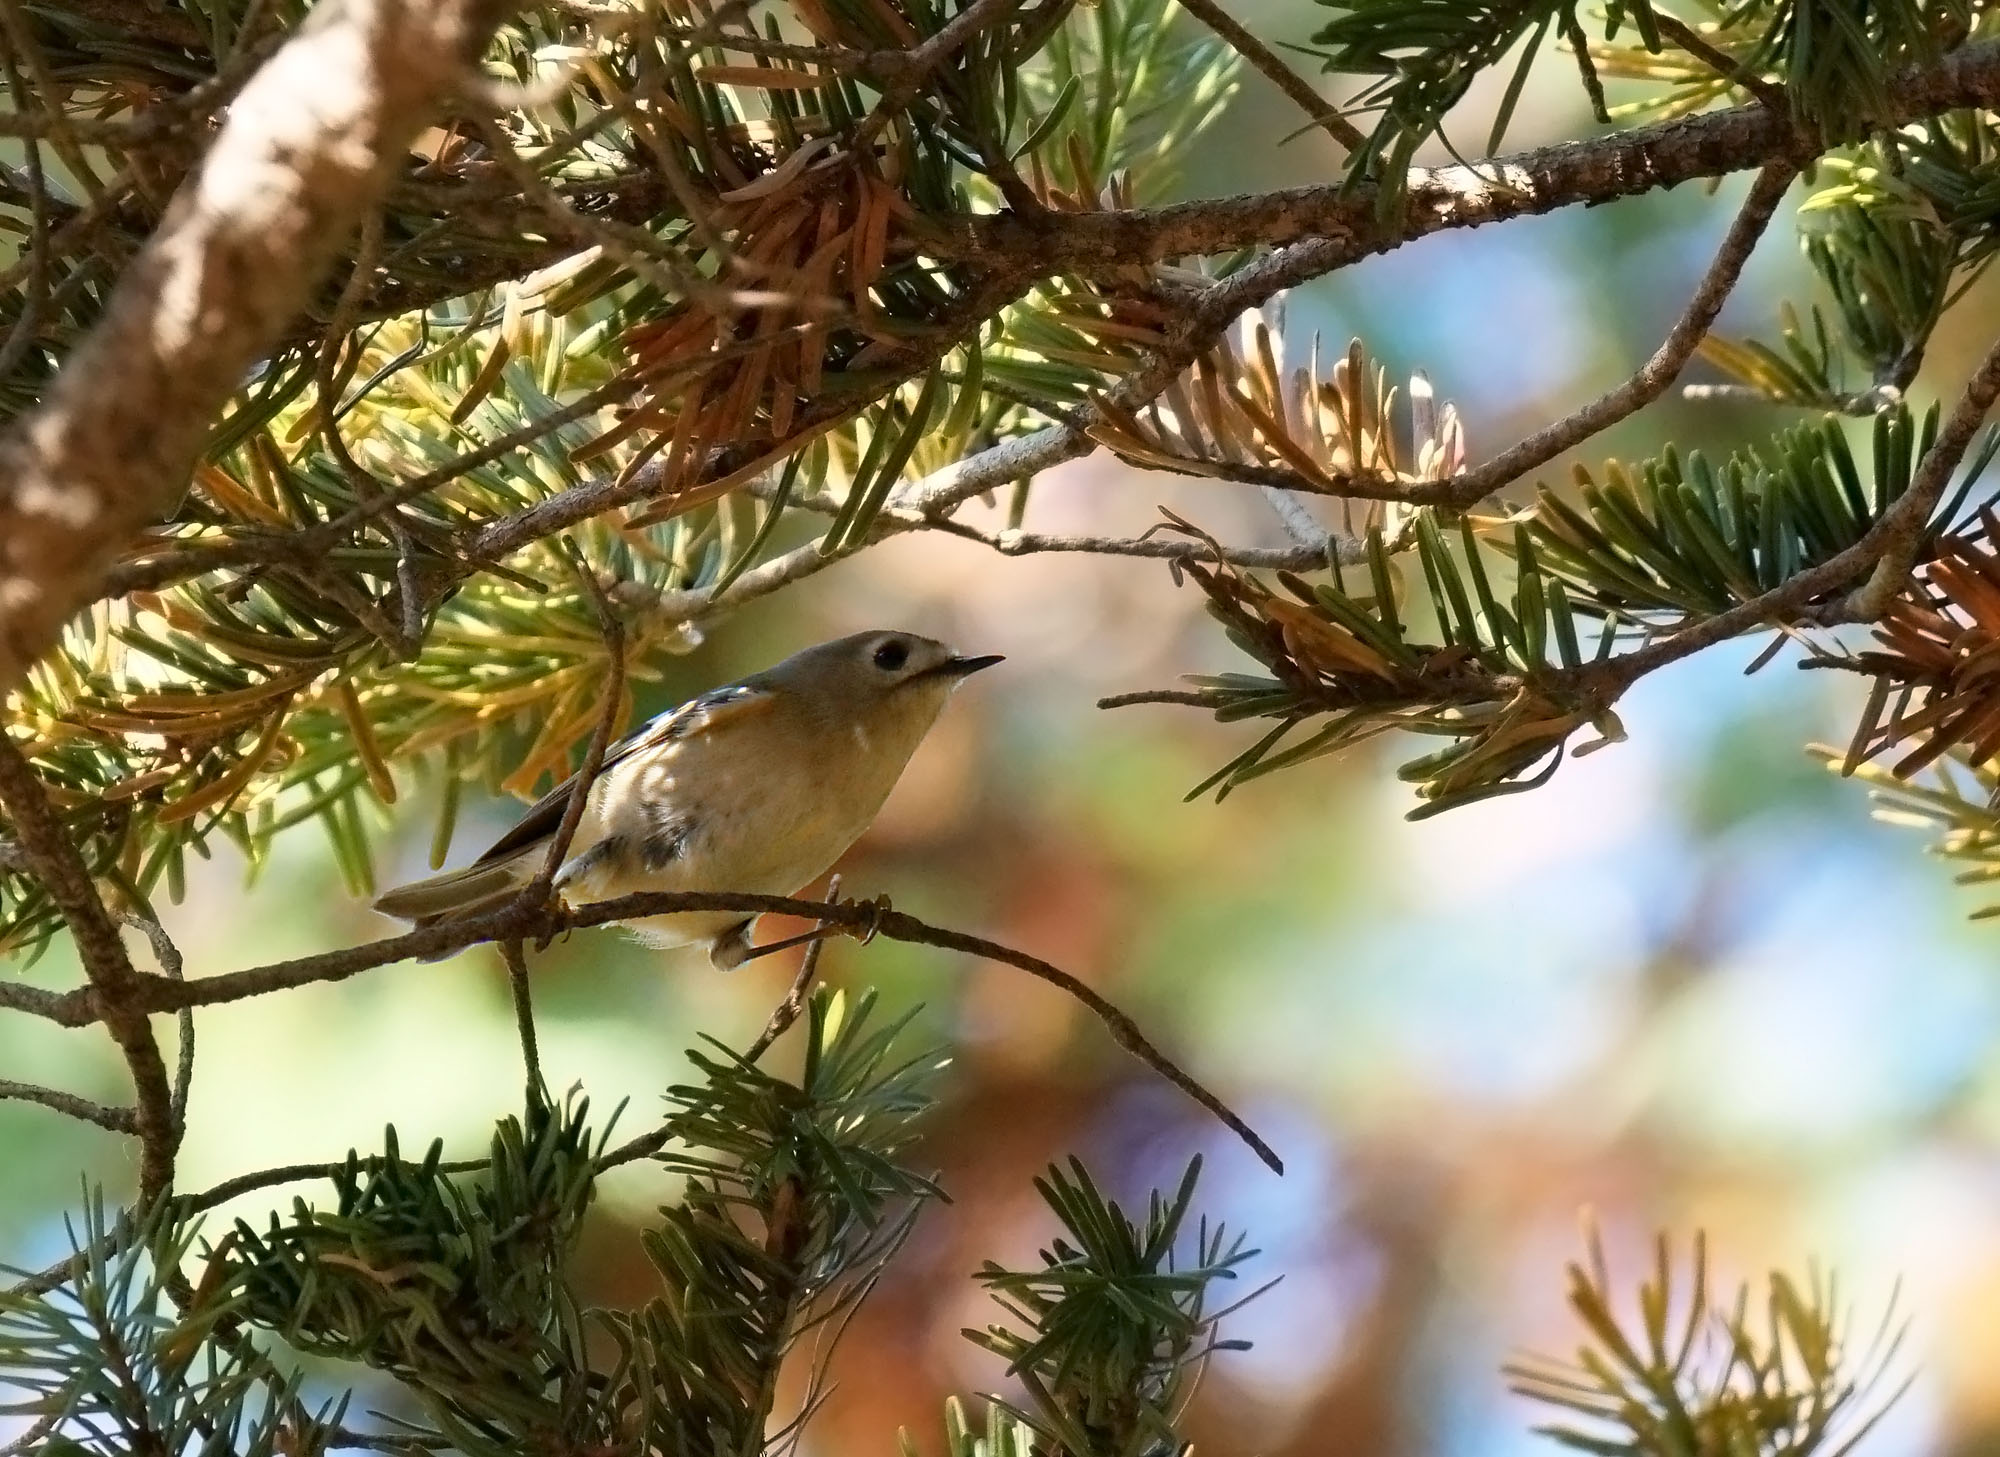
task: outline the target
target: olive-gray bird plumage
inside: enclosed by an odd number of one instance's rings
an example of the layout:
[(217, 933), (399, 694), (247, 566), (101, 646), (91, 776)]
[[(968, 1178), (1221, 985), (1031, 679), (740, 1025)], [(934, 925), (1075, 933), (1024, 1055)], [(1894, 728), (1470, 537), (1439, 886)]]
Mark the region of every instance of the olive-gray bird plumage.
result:
[[(911, 634), (878, 630), (816, 645), (742, 681), (708, 692), (657, 718), (607, 751), (555, 884), (571, 899), (604, 899), (640, 891), (721, 891), (789, 895), (817, 879), (867, 829), (957, 684), (1000, 657), (959, 657), (943, 644)], [(541, 869), (576, 785), (574, 777), (553, 789), (471, 866), (388, 891), (374, 903), (377, 911), (421, 924), (496, 908)], [(684, 912), (630, 922), (627, 927), (655, 946), (706, 944), (712, 963), (726, 970), (746, 959), (756, 918), (737, 912)]]

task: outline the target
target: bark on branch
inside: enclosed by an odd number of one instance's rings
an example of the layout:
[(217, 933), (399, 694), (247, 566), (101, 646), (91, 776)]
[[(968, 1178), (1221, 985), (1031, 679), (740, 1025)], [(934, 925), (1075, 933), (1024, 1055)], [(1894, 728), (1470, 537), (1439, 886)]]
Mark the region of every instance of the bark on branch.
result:
[[(1799, 164), (1851, 138), (1803, 136), (1787, 116), (1754, 103), (1494, 158), (1477, 164), (1411, 169), (1403, 216), (1387, 228), (1377, 222), (1378, 200), (1374, 184), (1330, 184), (1145, 209), (1023, 217), (1009, 212), (965, 221), (952, 246), (985, 261), (1033, 258), (1045, 272), (1082, 271), (1322, 237), (1343, 245), (1334, 267), (1440, 232), (1625, 198), (1786, 161)], [(1903, 70), (1889, 87), (1895, 110), (1883, 125), (1900, 125), (1956, 109), (2000, 102), (2000, 41), (1985, 41), (1956, 50), (1935, 64)]]
[[(934, 246), (952, 257), (1043, 277), (1324, 238), (1333, 244), (1327, 267), (1338, 268), (1431, 234), (1603, 203), (1788, 161), (1799, 164), (1850, 138), (1801, 136), (1788, 114), (1751, 104), (1569, 141), (1465, 165), (1411, 169), (1404, 212), (1392, 226), (1380, 223), (1375, 185), (1332, 183), (1138, 209), (1026, 214), (1013, 211), (930, 220), (939, 232)], [(1888, 89), (1895, 109), (1884, 125), (1900, 125), (1956, 109), (2000, 104), (2000, 41), (1984, 41), (1955, 50), (1936, 63), (1902, 71)], [(367, 319), (405, 311), (537, 270), (574, 251), (573, 241), (560, 238), (510, 255), (503, 266), (428, 287), (395, 281), (367, 299), (361, 312)], [(677, 206), (664, 179), (649, 171), (633, 171), (569, 189), (567, 200), (582, 213), (639, 224)], [(513, 208), (540, 218), (531, 200), (494, 198), (468, 182), (465, 203), (491, 214)]]
[(124, 276), (98, 324), (70, 358), (39, 407), (0, 440), (0, 694), (15, 685), (75, 611), (91, 599), (111, 556), (141, 528), (173, 510), (217, 413), (300, 311), (354, 228), (382, 194), (438, 100), (456, 86), (498, 24), (502, 0), (329, 0), (245, 87), (199, 171), (182, 187), (144, 251)]

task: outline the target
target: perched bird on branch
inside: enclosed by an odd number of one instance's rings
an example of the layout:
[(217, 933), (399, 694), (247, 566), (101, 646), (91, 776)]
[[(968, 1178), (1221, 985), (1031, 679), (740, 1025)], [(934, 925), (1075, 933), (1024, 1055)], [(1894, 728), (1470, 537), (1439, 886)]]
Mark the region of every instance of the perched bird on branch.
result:
[[(637, 892), (699, 891), (789, 895), (824, 873), (867, 829), (956, 686), (968, 676), (1002, 660), (998, 655), (961, 657), (939, 642), (907, 633), (874, 631), (816, 645), (737, 683), (710, 691), (657, 718), (607, 751), (553, 886), (572, 899), (604, 899)], [(547, 794), (472, 865), (391, 890), (374, 902), (375, 910), (421, 924), (498, 908), (540, 872), (578, 782), (574, 776)], [(643, 940), (658, 946), (705, 944), (714, 966), (730, 970), (751, 955), (755, 918), (736, 910), (664, 914), (628, 924)]]

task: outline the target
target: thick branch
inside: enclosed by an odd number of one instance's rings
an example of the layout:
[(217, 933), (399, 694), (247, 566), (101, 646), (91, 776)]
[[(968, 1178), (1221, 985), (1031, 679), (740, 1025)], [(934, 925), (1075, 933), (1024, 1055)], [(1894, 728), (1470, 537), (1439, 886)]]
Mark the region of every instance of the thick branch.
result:
[[(1088, 212), (1001, 213), (931, 220), (941, 234), (926, 246), (983, 267), (1027, 270), (1041, 277), (1323, 238), (1338, 245), (1326, 266), (1332, 270), (1430, 234), (1618, 200), (1787, 160), (1797, 163), (1852, 138), (1801, 139), (1786, 113), (1751, 104), (1501, 156), (1477, 165), (1412, 169), (1406, 208), (1393, 226), (1380, 223), (1375, 185), (1334, 183), (1150, 208)], [(1900, 125), (1951, 110), (2000, 103), (2000, 39), (1960, 47), (1936, 63), (1900, 72), (1887, 89), (1895, 108), (1882, 124)], [(663, 179), (635, 172), (568, 192), (572, 206), (609, 218), (640, 223), (673, 204)], [(485, 276), (422, 287), (399, 284), (364, 310), (368, 316), (414, 308), (499, 280)], [(565, 239), (526, 251), (506, 265), (509, 278), (549, 265), (572, 249)], [(500, 205), (532, 208), (521, 198)]]
[[(987, 260), (1036, 259), (1047, 272), (1082, 271), (1322, 237), (1340, 244), (1334, 268), (1430, 234), (1625, 198), (1783, 161), (1798, 163), (1849, 138), (1800, 139), (1786, 116), (1753, 104), (1516, 153), (1468, 166), (1411, 169), (1406, 210), (1388, 229), (1376, 222), (1378, 202), (1374, 185), (1321, 185), (1151, 209), (1026, 217), (1005, 213), (963, 222), (958, 245), (966, 256)], [(2000, 101), (2000, 40), (1961, 47), (1934, 65), (1906, 69), (1888, 87), (1896, 108), (1883, 124), (1900, 126), (1941, 112)]]
[[(1301, 251), (1280, 253), (1300, 281), (1432, 232), (1618, 198), (1798, 156), (1804, 150), (1785, 121), (1760, 106), (1747, 106), (1496, 159), (1479, 170), (1451, 166), (1413, 173), (1410, 205), (1397, 229), (1379, 227), (1371, 188), (1327, 186), (1135, 211), (1022, 217), (1010, 213), (961, 220), (959, 247), (1001, 273), (968, 302), (967, 316), (1003, 305), (1035, 276), (1318, 235)], [(899, 504), (936, 510), (1088, 451), (1088, 437), (1071, 422), (1007, 441), (899, 494)], [(645, 495), (649, 485), (639, 476), (587, 483), (476, 531), (466, 544), (470, 561), (492, 561), (536, 539)], [(2000, 98), (2000, 41), (1964, 47), (1937, 65), (1904, 73), (1895, 92), (1907, 119)], [(203, 571), (269, 559), (285, 550), (286, 542), (262, 540), (177, 549), (117, 572), (116, 590), (153, 587)], [(819, 569), (826, 559), (802, 550), (740, 579), (726, 596), (745, 599)], [(1357, 483), (1353, 494), (1456, 501), (1469, 487), (1463, 479), (1406, 491), (1400, 483)], [(1547, 443), (1538, 437), (1504, 458), (1507, 470), (1532, 468)], [(394, 493), (401, 501), (458, 472), (456, 463)], [(729, 604), (691, 593), (675, 607), (689, 613)], [(606, 184), (645, 191), (641, 177)], [(1648, 389), (1658, 356), (1636, 380)], [(740, 450), (718, 464), (720, 471), (739, 464)], [(497, 441), (477, 459), (507, 453)], [(1479, 480), (1496, 474), (1498, 460), (1479, 470)], [(1185, 351), (1177, 348), (1155, 357), (1163, 363)], [(515, 434), (540, 434), (539, 422)], [(1288, 485), (1259, 472), (1263, 484)], [(1138, 383), (1132, 394), (1151, 398)]]
[(344, 241), (387, 186), (438, 99), (456, 85), (497, 24), (501, 0), (340, 0), (321, 9), (241, 92), (201, 169), (177, 194), (158, 230), (117, 287), (100, 322), (67, 362), (40, 406), (0, 441), (0, 692), (14, 685), (96, 589), (106, 565), (140, 528), (172, 512), (204, 443), (210, 422), (308, 300)]

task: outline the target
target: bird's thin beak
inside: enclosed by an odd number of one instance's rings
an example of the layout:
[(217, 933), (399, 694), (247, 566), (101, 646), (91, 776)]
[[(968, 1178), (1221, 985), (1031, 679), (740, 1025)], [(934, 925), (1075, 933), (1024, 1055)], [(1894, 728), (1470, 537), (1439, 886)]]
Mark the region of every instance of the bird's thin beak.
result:
[(953, 677), (962, 678), (990, 667), (1004, 661), (1004, 656), (997, 654), (976, 656), (954, 656), (941, 665), (938, 671)]

